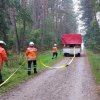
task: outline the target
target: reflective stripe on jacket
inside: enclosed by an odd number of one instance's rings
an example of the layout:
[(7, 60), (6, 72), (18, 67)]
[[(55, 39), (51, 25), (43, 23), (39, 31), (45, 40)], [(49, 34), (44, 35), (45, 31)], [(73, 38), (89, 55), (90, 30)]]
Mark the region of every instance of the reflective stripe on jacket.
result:
[(56, 47), (51, 48), (53, 49), (53, 52), (57, 52), (58, 48)]
[(28, 61), (36, 60), (37, 56), (37, 49), (33, 47), (28, 47), (26, 51), (26, 54)]
[(0, 69), (1, 71), (2, 67), (4, 61), (8, 61), (7, 55), (5, 49), (1, 47), (0, 48)]

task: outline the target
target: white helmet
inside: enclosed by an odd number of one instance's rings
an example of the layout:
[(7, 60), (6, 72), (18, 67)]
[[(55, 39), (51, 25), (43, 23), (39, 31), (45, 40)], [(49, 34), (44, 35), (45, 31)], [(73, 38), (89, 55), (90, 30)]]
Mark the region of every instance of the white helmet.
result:
[(31, 42), (30, 41), (29, 46), (33, 46), (34, 44), (35, 43)]
[(54, 44), (54, 46), (57, 46), (57, 44)]
[(0, 45), (1, 44), (7, 45), (6, 44), (4, 41), (0, 41)]

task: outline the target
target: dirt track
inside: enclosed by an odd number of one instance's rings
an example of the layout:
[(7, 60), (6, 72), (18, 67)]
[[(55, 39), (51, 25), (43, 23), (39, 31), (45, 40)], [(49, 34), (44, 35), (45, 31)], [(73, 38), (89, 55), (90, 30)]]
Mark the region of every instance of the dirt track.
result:
[[(0, 100), (100, 100), (97, 95), (96, 92), (95, 85), (90, 68), (90, 66), (88, 62), (87, 57), (83, 54), (85, 56), (81, 57), (78, 57), (73, 61), (71, 65), (66, 68), (58, 69), (52, 69), (48, 70), (41, 74), (37, 76), (33, 79), (21, 85), (16, 89), (13, 91), (2, 96), (0, 96)], [(57, 66), (63, 65), (68, 59), (69, 58), (64, 58), (62, 61), (54, 65), (54, 67)]]

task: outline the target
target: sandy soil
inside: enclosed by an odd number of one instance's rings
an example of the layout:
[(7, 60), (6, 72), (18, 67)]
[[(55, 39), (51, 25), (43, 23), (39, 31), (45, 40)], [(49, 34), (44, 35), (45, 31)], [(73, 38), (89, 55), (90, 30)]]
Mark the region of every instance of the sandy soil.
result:
[[(80, 57), (76, 57), (70, 66), (66, 67), (67, 68), (55, 69), (50, 69), (38, 75), (34, 78), (23, 84), (22, 84), (14, 90), (9, 92), (10, 93), (5, 94), (1, 96), (0, 95), (0, 100), (100, 100), (96, 92), (96, 87), (91, 71), (89, 63), (87, 57), (84, 55), (87, 55), (83, 53), (84, 56)], [(65, 58), (61, 60), (61, 61), (54, 65), (54, 67), (56, 67), (65, 64), (68, 60), (70, 58)]]

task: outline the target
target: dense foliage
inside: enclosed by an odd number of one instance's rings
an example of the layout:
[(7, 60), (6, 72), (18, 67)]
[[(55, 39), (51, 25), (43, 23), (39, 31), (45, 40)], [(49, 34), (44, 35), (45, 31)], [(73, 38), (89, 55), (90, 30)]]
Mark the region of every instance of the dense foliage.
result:
[(100, 0), (81, 0), (81, 7), (82, 5), (81, 10), (83, 10), (83, 14), (82, 19), (85, 23), (86, 30), (86, 34), (84, 38), (85, 43), (87, 48), (89, 48), (95, 52), (99, 52), (100, 54), (100, 28), (99, 21), (98, 21), (96, 16), (98, 11), (99, 13), (100, 11)]
[(6, 48), (11, 49), (14, 51), (20, 52), (21, 50), (25, 50), (26, 47), (29, 42), (29, 41), (33, 41), (40, 49), (45, 49), (45, 48), (49, 49), (54, 43), (60, 44), (61, 42), (60, 40), (62, 32), (63, 33), (75, 33), (77, 30), (77, 25), (75, 16), (73, 8), (73, 4), (72, 0), (41, 0), (41, 3), (40, 0), (0, 0), (0, 40), (4, 40), (7, 43), (8, 47)]

